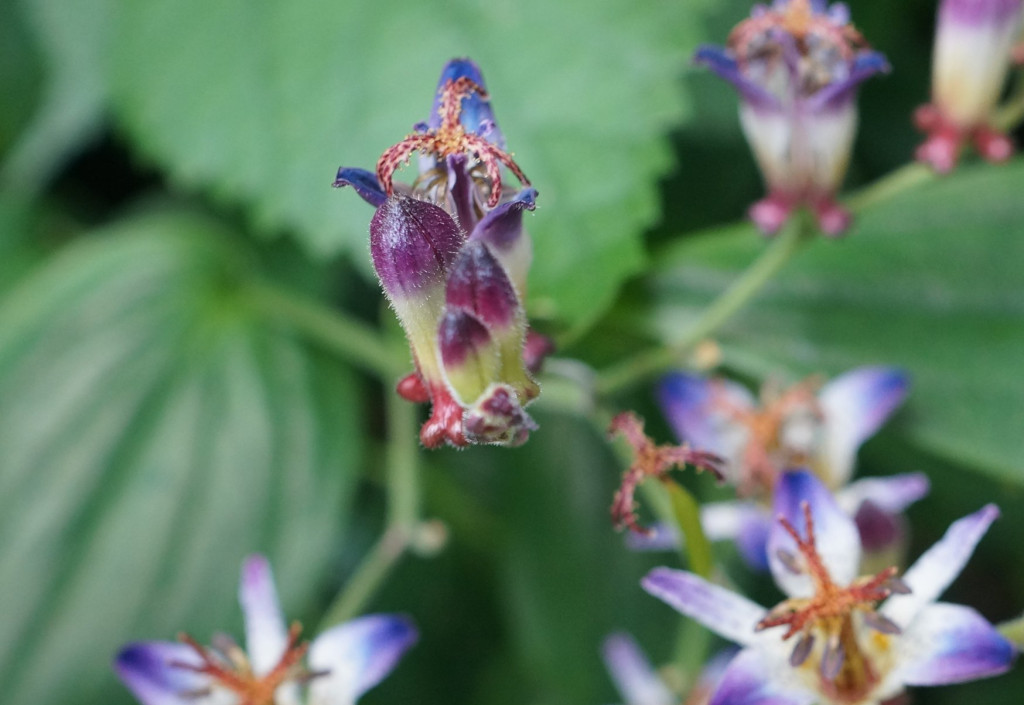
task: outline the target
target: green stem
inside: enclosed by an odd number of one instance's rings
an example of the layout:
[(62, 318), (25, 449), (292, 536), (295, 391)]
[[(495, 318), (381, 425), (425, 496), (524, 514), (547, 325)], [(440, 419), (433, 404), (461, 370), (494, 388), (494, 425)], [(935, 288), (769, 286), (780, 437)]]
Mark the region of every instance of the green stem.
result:
[(387, 451), (388, 475), (387, 479), (388, 519), (384, 532), (362, 561), (326, 612), (321, 622), (322, 630), (353, 618), (363, 610), (404, 554), (408, 551), (418, 529), (420, 517), (420, 486), (415, 407), (392, 393), (386, 396), (387, 417), (389, 433)]
[(668, 480), (663, 483), (669, 495), (674, 519), (681, 533), (682, 541), (682, 550), (687, 558), (690, 570), (703, 578), (710, 579), (713, 567), (713, 562), (710, 543), (705, 534), (700, 519), (700, 509), (698, 503), (691, 493), (673, 480)]
[(668, 346), (646, 351), (606, 370), (598, 375), (595, 387), (598, 396), (606, 397), (681, 363), (683, 358), (692, 348), (712, 334), (755, 296), (771, 278), (781, 270), (801, 247), (810, 240), (811, 228), (805, 218), (797, 218), (771, 244), (737, 280), (705, 310), (702, 316), (686, 333), (683, 338)]
[(1009, 98), (997, 111), (993, 119), (993, 126), (998, 130), (1008, 131), (1024, 120), (1024, 69), (1019, 71), (1015, 86)]
[(903, 166), (893, 171), (860, 190), (844, 201), (851, 212), (860, 212), (891, 198), (903, 192), (914, 188), (935, 178), (934, 172), (926, 165), (914, 162)]
[(399, 376), (409, 365), (408, 359), (391, 346), (371, 327), (315, 300), (274, 285), (263, 283), (252, 286), (248, 292), (249, 298), (262, 313), (294, 328), (312, 340), (356, 365), (386, 380)]

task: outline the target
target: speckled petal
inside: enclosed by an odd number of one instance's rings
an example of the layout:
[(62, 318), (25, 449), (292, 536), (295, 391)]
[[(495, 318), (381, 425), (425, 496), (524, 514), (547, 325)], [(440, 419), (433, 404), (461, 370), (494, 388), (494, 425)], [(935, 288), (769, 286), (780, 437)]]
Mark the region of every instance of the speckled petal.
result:
[[(802, 506), (805, 501), (809, 504), (812, 516), (817, 550), (834, 581), (844, 586), (856, 578), (861, 550), (859, 535), (854, 521), (840, 509), (832, 495), (814, 475), (804, 470), (782, 473), (776, 485), (773, 503), (773, 517), (785, 517), (803, 538), (808, 537)], [(768, 542), (768, 560), (776, 582), (790, 597), (803, 597), (813, 594), (813, 586), (808, 574), (796, 575), (783, 564), (777, 555), (780, 549), (798, 557), (799, 552), (794, 541), (777, 520), (772, 527)]]
[(116, 655), (113, 666), (117, 674), (142, 705), (219, 705), (231, 702), (230, 698), (225, 699), (226, 693), (219, 696), (197, 696), (209, 683), (209, 678), (186, 669), (173, 666), (174, 662), (197, 665), (201, 663), (196, 653), (188, 645), (172, 642), (136, 642), (126, 646)]
[(764, 652), (751, 649), (744, 649), (731, 661), (708, 705), (809, 705), (817, 699), (815, 694), (800, 688), (794, 675), (794, 670), (785, 663), (765, 658)]
[(312, 643), (309, 650), (309, 667), (314, 672), (323, 671), (327, 674), (312, 679), (309, 688), (309, 705), (350, 705), (362, 694), (377, 684), (391, 672), (404, 652), (417, 641), (419, 635), (409, 620), (402, 616), (381, 614), (364, 616), (327, 630)]
[(942, 603), (926, 606), (915, 618), (898, 641), (899, 676), (906, 684), (926, 686), (956, 683), (1000, 674), (1008, 669), (1016, 657), (1016, 651), (1012, 644), (975, 610), (966, 606)]
[(911, 594), (891, 596), (882, 607), (882, 613), (903, 627), (907, 626), (924, 607), (938, 598), (961, 571), (971, 556), (977, 544), (1000, 513), (997, 505), (989, 504), (980, 510), (953, 523), (942, 538), (924, 553), (901, 578), (911, 589)]
[(279, 661), (287, 645), (287, 629), (277, 594), (269, 561), (263, 555), (252, 555), (245, 559), (242, 567), (239, 590), (239, 600), (245, 617), (246, 649), (254, 671), (258, 676), (269, 672)]
[(766, 614), (766, 610), (743, 596), (711, 583), (691, 573), (662, 567), (653, 569), (641, 582), (642, 587), (649, 593), (662, 600), (680, 612), (694, 619), (729, 640), (744, 645), (752, 644), (756, 639), (755, 627)]
[(842, 486), (848, 481), (853, 469), (856, 453), (861, 444), (876, 432), (906, 397), (909, 385), (907, 375), (898, 369), (885, 367), (865, 367), (850, 371), (833, 379), (823, 387), (819, 395), (819, 401), (825, 416), (825, 453), (831, 486)]
[(660, 679), (635, 641), (628, 633), (616, 633), (606, 638), (602, 646), (602, 655), (606, 666), (623, 700), (626, 705), (673, 705), (677, 700), (673, 694)]

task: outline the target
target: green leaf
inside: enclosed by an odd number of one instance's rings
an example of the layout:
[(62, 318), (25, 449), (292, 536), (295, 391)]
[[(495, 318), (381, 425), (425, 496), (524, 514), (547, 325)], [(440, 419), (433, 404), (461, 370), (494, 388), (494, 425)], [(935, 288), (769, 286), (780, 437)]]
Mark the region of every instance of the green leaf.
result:
[[(800, 253), (754, 302), (720, 332), (728, 366), (750, 375), (836, 373), (859, 365), (884, 364), (901, 366), (911, 373), (912, 389), (907, 410), (899, 415), (894, 425), (922, 448), (1005, 479), (1024, 482), (1020, 461), (1024, 454), (1024, 378), (1020, 374), (1024, 335), (1024, 280), (1019, 267), (1024, 258), (1024, 160), (1002, 166), (965, 168), (953, 176), (900, 195), (859, 215), (854, 229), (840, 242), (821, 240)], [(659, 305), (653, 323), (669, 341), (689, 326), (707, 303), (733, 280), (766, 245), (745, 225), (681, 241), (659, 260), (664, 266), (650, 289)]]
[(72, 151), (96, 134), (105, 110), (108, 91), (107, 62), (114, 9), (111, 0), (88, 0), (70, 3), (57, 0), (20, 0), (26, 24), (32, 29), (44, 64), (46, 77), (36, 109), (26, 130), (21, 134), (0, 168), (0, 181), (3, 185), (31, 192), (41, 189)]
[(0, 680), (5, 683), (4, 701), (13, 705), (129, 701), (110, 670), (109, 661), (120, 645), (133, 639), (170, 639), (182, 629), (205, 641), (216, 628), (241, 636), (235, 595), (241, 560), (255, 549), (271, 555), (285, 608), (293, 615), (314, 593), (337, 543), (361, 450), (353, 380), (348, 373), (308, 352), (296, 341), (258, 320), (244, 295), (249, 266), (220, 226), (195, 215), (167, 213), (137, 217), (78, 241), (13, 289), (0, 306), (0, 448), (0, 588), (5, 607), (0, 618)]
[(18, 8), (16, 0), (0, 0), (0, 17), (5, 18), (0, 24), (0, 93), (5, 97), (0, 103), (0, 157), (4, 156), (29, 118), (39, 96), (39, 88), (42, 72), (39, 58)]
[(365, 264), (369, 208), (352, 193), (329, 188), (338, 165), (372, 167), (382, 151), (427, 117), (441, 66), (453, 56), (470, 55), (481, 64), (509, 145), (541, 194), (539, 210), (527, 223), (537, 243), (531, 290), (533, 312), (571, 326), (583, 326), (609, 304), (619, 284), (642, 264), (641, 234), (657, 217), (656, 179), (671, 166), (663, 134), (683, 116), (683, 94), (676, 80), (695, 43), (698, 16), (693, 3), (660, 3), (638, 8), (627, 0), (497, 3), (458, 1), (440, 7), (420, 2), (339, 3), (328, 0), (265, 3), (161, 0), (122, 6), (116, 31), (113, 94), (117, 117), (144, 152), (165, 167), (177, 182), (244, 204), (259, 223), (272, 230), (295, 230), (311, 251), (325, 257), (345, 250)]

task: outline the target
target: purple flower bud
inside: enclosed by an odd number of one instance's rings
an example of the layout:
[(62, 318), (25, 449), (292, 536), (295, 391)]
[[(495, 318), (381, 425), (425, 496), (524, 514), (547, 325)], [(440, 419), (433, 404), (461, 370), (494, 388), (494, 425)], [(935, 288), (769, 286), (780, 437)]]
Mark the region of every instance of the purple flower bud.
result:
[(500, 369), (495, 380), (510, 385), (524, 402), (531, 400), (539, 394), (539, 388), (526, 369), (523, 354), (525, 331), (525, 316), (514, 288), (504, 269), (486, 244), (480, 241), (469, 241), (462, 250), (449, 275), (446, 293), (447, 311), (462, 310), (472, 313), (487, 328), (499, 352)]
[(448, 272), (463, 242), (463, 237), (453, 219), (441, 208), (419, 200), (403, 197), (390, 197), (378, 208), (370, 224), (371, 256), (379, 279), (407, 334), (418, 368), (428, 389), (441, 383), (442, 376), (436, 350), (436, 335), (444, 307), (444, 287)]
[(992, 128), (990, 121), (1009, 71), (1014, 43), (1020, 31), (1024, 10), (1023, 0), (943, 0), (939, 8), (933, 59), (932, 103), (921, 107), (915, 114), (915, 124), (929, 136), (917, 151), (917, 157), (942, 174), (952, 170), (958, 159), (963, 142), (972, 141), (983, 157), (995, 162), (1007, 160), (1013, 152), (1012, 142), (1006, 135)]
[(733, 31), (725, 48), (707, 46), (699, 48), (694, 59), (731, 83), (740, 93), (742, 126), (766, 182), (768, 197), (751, 207), (750, 216), (765, 234), (775, 234), (796, 207), (804, 204), (813, 210), (825, 235), (840, 235), (849, 225), (850, 216), (833, 201), (844, 178), (857, 123), (856, 89), (862, 81), (889, 68), (884, 56), (869, 49), (860, 34), (849, 23), (846, 7), (838, 4), (828, 7), (810, 0), (777, 0), (771, 7), (757, 6), (750, 19), (741, 22)]
[(441, 320), (438, 335), (438, 344), (446, 380), (456, 399), (463, 407), (475, 402), (498, 376), (501, 362), (498, 348), (485, 325), (469, 311), (456, 309), (447, 311)]

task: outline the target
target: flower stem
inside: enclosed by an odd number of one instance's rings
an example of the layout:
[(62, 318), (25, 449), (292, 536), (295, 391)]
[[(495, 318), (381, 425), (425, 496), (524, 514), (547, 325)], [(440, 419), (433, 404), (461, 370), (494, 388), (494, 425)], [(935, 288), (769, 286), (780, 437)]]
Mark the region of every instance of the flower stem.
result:
[(409, 366), (408, 360), (393, 347), (387, 344), (381, 335), (370, 326), (310, 298), (271, 284), (262, 283), (250, 287), (247, 293), (250, 300), (260, 312), (295, 329), (313, 341), (358, 366), (385, 380), (389, 380), (402, 374), (404, 368)]
[(997, 625), (998, 631), (1009, 640), (1019, 649), (1024, 649), (1024, 615), (1014, 619)]
[(860, 212), (875, 205), (936, 178), (934, 172), (927, 166), (921, 163), (913, 162), (900, 167), (863, 188), (844, 201), (851, 212)]
[(682, 537), (683, 552), (688, 560), (690, 570), (703, 578), (710, 579), (713, 567), (713, 562), (710, 543), (705, 534), (700, 519), (700, 509), (698, 503), (691, 493), (673, 480), (668, 480), (663, 483), (669, 495), (673, 515)]
[(701, 317), (680, 340), (668, 346), (645, 351), (598, 374), (595, 386), (596, 392), (600, 397), (606, 397), (679, 364), (684, 356), (695, 346), (714, 332), (754, 297), (773, 276), (779, 272), (811, 237), (811, 228), (806, 218), (796, 218), (731, 286), (706, 309)]
[(381, 536), (364, 558), (326, 612), (321, 622), (321, 630), (353, 618), (362, 611), (412, 544), (419, 526), (421, 497), (416, 407), (390, 392), (386, 397), (386, 409), (388, 426), (387, 461), (388, 474), (387, 478), (388, 516), (387, 524)]

